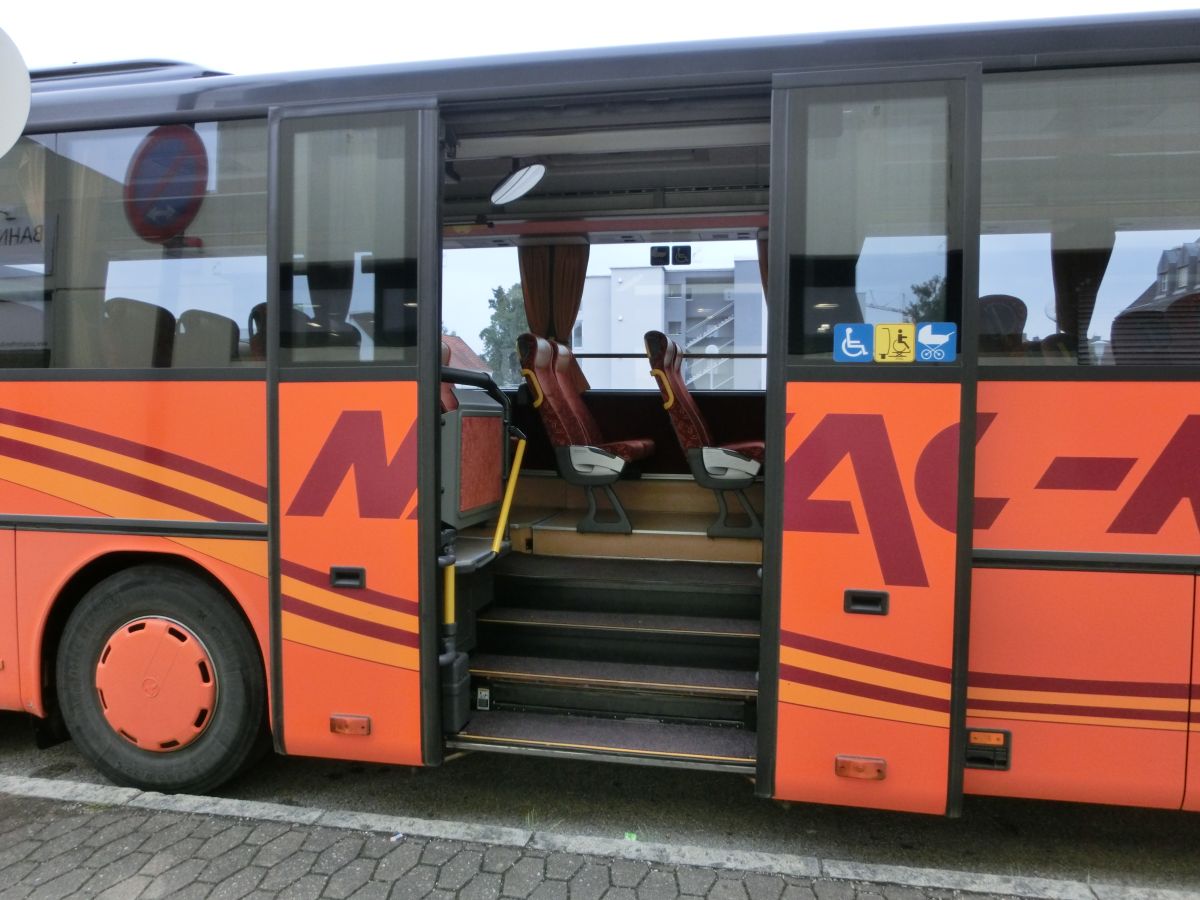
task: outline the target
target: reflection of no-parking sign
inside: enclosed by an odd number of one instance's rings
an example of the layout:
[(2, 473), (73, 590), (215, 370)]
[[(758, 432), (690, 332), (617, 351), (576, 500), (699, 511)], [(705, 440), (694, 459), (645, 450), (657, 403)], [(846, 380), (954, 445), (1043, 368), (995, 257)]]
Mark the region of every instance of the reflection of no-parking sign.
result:
[(955, 323), (939, 322), (934, 323), (928, 322), (918, 325), (916, 343), (916, 359), (922, 362), (947, 362), (954, 361), (956, 357), (956, 327)]
[(203, 201), (208, 179), (207, 152), (201, 139), (191, 127), (184, 125), (166, 125), (154, 129), (143, 141), (133, 156), (127, 173), (124, 191), (125, 210), (128, 221), (135, 232), (146, 241), (161, 243), (181, 235), (193, 221)]

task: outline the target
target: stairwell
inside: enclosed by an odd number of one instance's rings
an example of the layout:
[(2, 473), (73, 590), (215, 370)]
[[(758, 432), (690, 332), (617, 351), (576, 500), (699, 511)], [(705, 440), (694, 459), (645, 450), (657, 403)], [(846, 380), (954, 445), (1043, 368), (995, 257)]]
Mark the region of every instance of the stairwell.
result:
[(447, 741), (457, 748), (563, 755), (723, 770), (753, 770), (756, 754), (756, 703), (761, 589), (756, 565), (638, 560), (588, 559), (513, 554), (496, 563), (493, 603), (478, 612), (476, 645), (470, 656), (473, 709), (467, 726)]

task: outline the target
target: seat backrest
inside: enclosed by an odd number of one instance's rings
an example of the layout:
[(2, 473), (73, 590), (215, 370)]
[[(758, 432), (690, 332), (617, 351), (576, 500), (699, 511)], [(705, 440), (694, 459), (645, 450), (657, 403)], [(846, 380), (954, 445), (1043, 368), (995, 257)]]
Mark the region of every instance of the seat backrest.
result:
[(171, 367), (176, 324), (175, 316), (163, 307), (135, 299), (113, 298), (104, 303), (104, 343), (107, 366), (115, 368)]
[(979, 316), (980, 350), (985, 353), (1010, 353), (1023, 350), (1024, 331), (1028, 313), (1027, 305), (1016, 296), (1001, 294), (990, 294), (979, 298), (978, 312)]
[(711, 437), (705, 420), (687, 387), (682, 371), (683, 353), (678, 344), (661, 332), (651, 331), (645, 334), (644, 339), (652, 373), (657, 381), (674, 430), (683, 451), (712, 445)]
[(173, 352), (173, 366), (178, 367), (226, 367), (238, 358), (239, 329), (235, 321), (225, 316), (206, 311), (191, 309), (183, 312), (179, 317)]
[(605, 442), (603, 434), (577, 387), (575, 373), (579, 368), (570, 348), (561, 343), (551, 341), (552, 354), (554, 372), (564, 401), (570, 414), (576, 421), (582, 431), (585, 444), (597, 445)]
[(552, 446), (584, 445), (589, 443), (586, 433), (572, 412), (565, 393), (560, 385), (554, 368), (555, 354), (551, 342), (530, 333), (519, 335), (517, 343), (522, 372), (533, 394), (534, 406), (538, 411)]

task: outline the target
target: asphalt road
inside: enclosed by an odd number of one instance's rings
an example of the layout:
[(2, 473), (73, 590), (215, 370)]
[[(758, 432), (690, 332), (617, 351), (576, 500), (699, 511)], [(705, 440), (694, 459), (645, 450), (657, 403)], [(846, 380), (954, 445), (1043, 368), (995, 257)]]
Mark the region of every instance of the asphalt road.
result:
[[(219, 792), (223, 796), (334, 809), (472, 822), (613, 838), (635, 835), (637, 840), (818, 856), (822, 858), (1166, 888), (1200, 892), (1200, 816), (1176, 812), (968, 797), (963, 818), (953, 819), (769, 801), (754, 797), (752, 785), (741, 776), (474, 753), (435, 769), (414, 769), (295, 758), (270, 758)], [(0, 774), (106, 783), (69, 742), (46, 750), (36, 750), (27, 720), (20, 715), (0, 713)]]

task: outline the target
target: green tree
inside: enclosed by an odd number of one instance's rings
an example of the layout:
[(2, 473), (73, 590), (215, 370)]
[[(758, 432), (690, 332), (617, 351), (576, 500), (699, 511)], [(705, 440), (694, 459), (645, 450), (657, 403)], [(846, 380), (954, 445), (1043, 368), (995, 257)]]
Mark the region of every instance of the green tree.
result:
[(508, 385), (519, 383), (521, 379), (520, 368), (516, 346), (517, 337), (528, 329), (524, 308), (523, 293), (519, 283), (506, 290), (500, 285), (492, 289), (492, 298), (488, 301), (491, 312), (491, 323), (480, 333), (483, 343), (483, 357), (493, 371), (493, 377), (497, 384)]
[(903, 306), (902, 313), (911, 323), (945, 321), (946, 299), (946, 290), (945, 279), (941, 276), (934, 276), (923, 283), (910, 285), (910, 289), (915, 297), (913, 301)]

